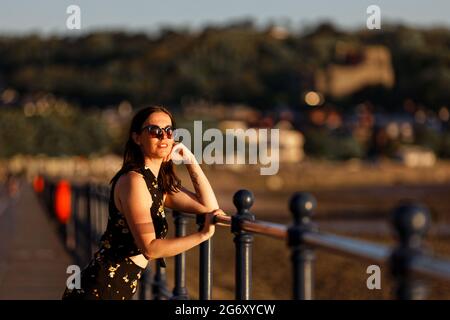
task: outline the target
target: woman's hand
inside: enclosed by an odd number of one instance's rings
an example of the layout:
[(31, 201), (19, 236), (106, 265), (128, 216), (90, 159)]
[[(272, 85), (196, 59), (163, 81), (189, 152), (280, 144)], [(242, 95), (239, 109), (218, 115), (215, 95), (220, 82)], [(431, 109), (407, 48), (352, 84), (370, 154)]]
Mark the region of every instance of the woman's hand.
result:
[(221, 209), (217, 209), (209, 213), (205, 214), (205, 222), (201, 231), (199, 232), (204, 235), (206, 239), (208, 239), (212, 237), (215, 231), (215, 223), (213, 223), (214, 216), (221, 215), (226, 215)]
[(173, 143), (171, 152), (165, 157), (163, 161), (166, 162), (170, 160), (172, 160), (175, 164), (179, 164), (183, 163), (186, 164), (190, 164), (195, 163), (196, 160), (194, 155), (192, 153), (183, 143), (179, 142), (174, 144)]

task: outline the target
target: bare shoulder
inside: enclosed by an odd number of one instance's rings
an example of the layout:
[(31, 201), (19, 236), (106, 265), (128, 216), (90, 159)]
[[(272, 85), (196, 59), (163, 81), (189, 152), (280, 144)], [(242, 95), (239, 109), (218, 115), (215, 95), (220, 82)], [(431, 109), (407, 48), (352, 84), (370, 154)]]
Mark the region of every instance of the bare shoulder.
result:
[(132, 191), (142, 190), (142, 189), (146, 190), (146, 185), (145, 181), (143, 177), (140, 173), (134, 171), (130, 171), (120, 176), (120, 177), (117, 182), (116, 186), (118, 190), (119, 193), (134, 190)]
[(148, 213), (151, 208), (152, 203), (151, 196), (146, 186), (145, 180), (141, 174), (134, 172), (129, 172), (122, 175), (117, 182), (117, 193), (113, 196), (115, 196), (116, 205), (119, 210), (125, 217), (130, 227), (136, 235), (137, 229), (144, 224), (152, 221), (150, 216)]

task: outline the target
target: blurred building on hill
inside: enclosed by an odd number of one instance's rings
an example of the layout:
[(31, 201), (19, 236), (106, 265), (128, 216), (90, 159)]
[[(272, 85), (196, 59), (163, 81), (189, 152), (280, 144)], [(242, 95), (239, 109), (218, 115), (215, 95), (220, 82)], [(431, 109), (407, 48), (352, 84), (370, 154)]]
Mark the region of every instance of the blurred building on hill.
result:
[(343, 63), (331, 63), (324, 69), (317, 71), (316, 76), (316, 86), (317, 90), (325, 94), (335, 97), (341, 97), (349, 95), (368, 86), (382, 85), (388, 88), (392, 88), (395, 80), (393, 67), (391, 61), (391, 55), (389, 49), (381, 45), (364, 47), (362, 52), (356, 51), (351, 47), (344, 44), (336, 45), (335, 59)]

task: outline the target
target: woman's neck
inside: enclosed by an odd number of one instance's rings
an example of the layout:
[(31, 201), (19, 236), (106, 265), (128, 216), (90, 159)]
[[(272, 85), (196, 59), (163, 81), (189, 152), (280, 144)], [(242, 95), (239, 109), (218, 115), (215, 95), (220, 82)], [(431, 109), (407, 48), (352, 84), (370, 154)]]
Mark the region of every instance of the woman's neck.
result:
[(145, 163), (145, 167), (149, 168), (156, 178), (158, 176), (161, 165), (163, 159), (154, 159), (148, 158), (146, 157), (144, 161)]

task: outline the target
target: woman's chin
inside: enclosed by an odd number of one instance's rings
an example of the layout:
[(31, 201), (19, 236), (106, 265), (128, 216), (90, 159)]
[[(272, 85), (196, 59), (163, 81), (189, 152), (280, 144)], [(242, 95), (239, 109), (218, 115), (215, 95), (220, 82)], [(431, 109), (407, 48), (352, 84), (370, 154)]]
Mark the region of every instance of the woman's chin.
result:
[(168, 154), (169, 153), (165, 150), (158, 150), (154, 153), (154, 157), (156, 158), (160, 158), (162, 159), (165, 158)]

